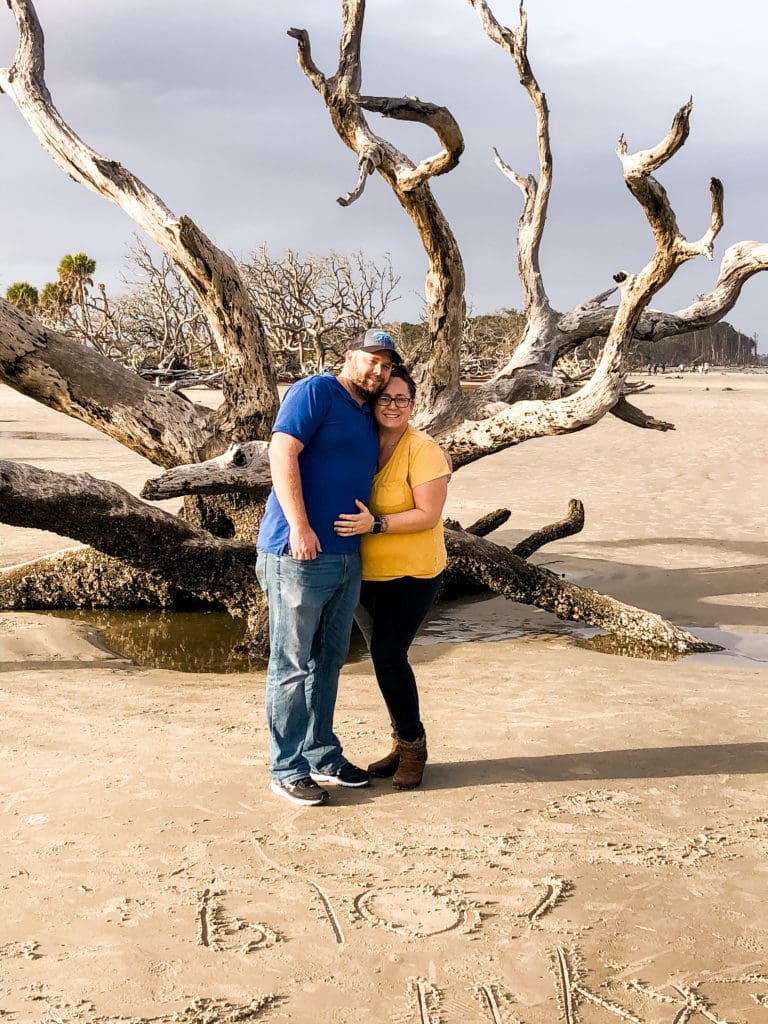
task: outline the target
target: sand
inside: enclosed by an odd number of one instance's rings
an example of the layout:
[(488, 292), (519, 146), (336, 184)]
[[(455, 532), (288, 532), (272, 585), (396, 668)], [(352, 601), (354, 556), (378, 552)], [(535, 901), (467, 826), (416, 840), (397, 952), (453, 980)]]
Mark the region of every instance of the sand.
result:
[[(262, 674), (193, 674), (140, 668), (93, 644), (90, 627), (36, 613), (0, 613), (0, 881), (0, 1016), (13, 1021), (357, 1022), (534, 1024), (611, 1022), (768, 1022), (768, 787), (768, 540), (765, 529), (768, 377), (712, 374), (654, 379), (655, 389), (639, 401), (647, 411), (678, 424), (674, 433), (640, 432), (610, 417), (580, 435), (530, 442), (461, 471), (452, 481), (449, 512), (465, 523), (494, 507), (510, 506), (514, 515), (499, 539), (511, 541), (562, 515), (571, 496), (585, 500), (586, 530), (541, 552), (537, 561), (727, 644), (727, 652), (672, 661), (641, 660), (580, 646), (542, 613), (497, 600), (454, 611), (455, 616), (496, 641), (431, 644), (413, 649), (431, 754), (422, 790), (397, 794), (385, 780), (364, 791), (335, 790), (327, 808), (296, 808), (268, 792)], [(0, 456), (116, 479), (136, 492), (154, 469), (102, 436), (0, 388)], [(367, 661), (344, 668), (336, 722), (349, 759), (363, 764), (387, 749), (386, 721)], [(69, 543), (46, 534), (0, 527), (0, 564), (14, 564)]]

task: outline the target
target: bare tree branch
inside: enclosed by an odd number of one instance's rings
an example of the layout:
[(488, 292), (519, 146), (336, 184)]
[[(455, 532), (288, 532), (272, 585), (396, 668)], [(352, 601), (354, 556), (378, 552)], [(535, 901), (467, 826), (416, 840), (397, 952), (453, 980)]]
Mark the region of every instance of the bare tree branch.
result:
[(361, 107), (366, 110), (379, 113), (386, 118), (421, 123), (432, 129), (443, 144), (442, 150), (433, 156), (423, 160), (412, 170), (401, 170), (398, 177), (398, 185), (405, 191), (412, 190), (432, 177), (447, 173), (457, 166), (464, 149), (464, 142), (458, 123), (447, 108), (422, 101), (415, 97), (394, 98), (363, 96), (359, 98)]
[(503, 378), (522, 368), (551, 369), (557, 333), (557, 315), (551, 306), (544, 286), (539, 257), (552, 185), (553, 158), (551, 152), (548, 105), (531, 67), (527, 52), (527, 14), (520, 3), (518, 25), (514, 30), (501, 25), (492, 13), (486, 0), (468, 0), (475, 10), (488, 37), (512, 57), (522, 86), (527, 92), (535, 114), (539, 168), (539, 181), (532, 174), (524, 177), (514, 172), (494, 148), (496, 166), (522, 191), (524, 202), (518, 224), (518, 273), (523, 292), (524, 308), (528, 321), (526, 331), (510, 362), (498, 372), (497, 377)]
[[(768, 242), (745, 241), (730, 246), (724, 253), (718, 278), (713, 290), (698, 297), (690, 306), (672, 313), (647, 308), (639, 319), (635, 335), (638, 340), (652, 343), (710, 326), (720, 321), (735, 306), (744, 284), (754, 275), (768, 269)], [(564, 338), (569, 338), (572, 346), (579, 345), (591, 337), (606, 337), (615, 316), (616, 307), (602, 308), (591, 308), (584, 305), (561, 317), (558, 324)]]
[(655, 429), (663, 432), (675, 429), (675, 424), (666, 421), (660, 420), (645, 413), (629, 402), (625, 397), (621, 397), (611, 410), (611, 414), (624, 422), (646, 429)]
[(40, 402), (89, 424), (157, 464), (168, 467), (180, 462), (188, 462), (218, 454), (226, 443), (218, 432), (216, 412), (153, 387), (130, 370), (62, 335), (47, 328), (38, 320), (0, 299), (0, 380)]
[(97, 154), (74, 133), (55, 108), (44, 80), (44, 36), (31, 0), (6, 0), (18, 27), (19, 42), (13, 66), (0, 70), (0, 90), (10, 97), (50, 156), (75, 181), (118, 204), (177, 262), (199, 299), (227, 361), (222, 415), (237, 440), (267, 435), (277, 409), (277, 391), (258, 314), (252, 307), (234, 259), (217, 248), (189, 218), (175, 216), (159, 197), (126, 168)]
[[(459, 157), (463, 143), (458, 126), (446, 109), (414, 100), (360, 97), (360, 44), (365, 8), (364, 0), (344, 0), (339, 66), (335, 75), (329, 78), (322, 74), (311, 59), (309, 36), (304, 29), (291, 29), (289, 35), (298, 41), (298, 62), (306, 76), (322, 97), (340, 139), (355, 152), (361, 168), (375, 167), (393, 189), (398, 200), (417, 228), (428, 260), (426, 291), (429, 354), (426, 364), (419, 368), (419, 405), (424, 408), (441, 406), (448, 409), (460, 393), (459, 365), (461, 330), (465, 312), (463, 263), (453, 232), (429, 188), (428, 179), (431, 174), (446, 172)], [(364, 104), (369, 104), (392, 116), (396, 114), (421, 121), (431, 127), (445, 143), (441, 152), (418, 165), (389, 142), (374, 133), (363, 115)]]
[(344, 207), (350, 206), (354, 202), (362, 196), (368, 177), (376, 170), (376, 166), (368, 156), (362, 156), (359, 161), (359, 174), (357, 183), (352, 192), (348, 192), (346, 196), (337, 198), (337, 203)]
[(176, 466), (161, 476), (147, 481), (141, 491), (141, 497), (154, 501), (194, 494), (221, 494), (237, 492), (249, 493), (255, 498), (265, 499), (272, 485), (268, 455), (268, 442), (255, 441), (231, 446), (223, 455), (208, 461)]
[(578, 499), (570, 499), (568, 513), (562, 520), (539, 529), (520, 542), (512, 549), (512, 553), (521, 559), (526, 559), (546, 545), (560, 539), (577, 534), (583, 529), (585, 519), (583, 503)]

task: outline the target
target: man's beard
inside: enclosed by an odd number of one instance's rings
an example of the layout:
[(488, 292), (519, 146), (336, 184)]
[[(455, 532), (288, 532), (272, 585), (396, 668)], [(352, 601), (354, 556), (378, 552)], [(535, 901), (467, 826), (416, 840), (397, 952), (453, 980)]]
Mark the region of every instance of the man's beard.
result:
[(365, 401), (374, 397), (380, 393), (386, 385), (386, 381), (374, 380), (367, 380), (363, 377), (356, 379), (348, 376), (347, 380), (351, 389), (359, 399)]

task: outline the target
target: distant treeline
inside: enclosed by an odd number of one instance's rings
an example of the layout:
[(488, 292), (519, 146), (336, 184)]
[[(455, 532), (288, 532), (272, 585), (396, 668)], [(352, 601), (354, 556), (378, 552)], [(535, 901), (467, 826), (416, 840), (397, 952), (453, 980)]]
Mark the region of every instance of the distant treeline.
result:
[(701, 364), (742, 366), (759, 364), (761, 360), (757, 353), (757, 339), (740, 332), (725, 320), (709, 327), (652, 343), (635, 342), (631, 348), (632, 364), (636, 367), (656, 364), (670, 366), (683, 365), (688, 366)]
[[(724, 321), (705, 328), (653, 343), (634, 342), (630, 351), (629, 366), (638, 369), (650, 365), (693, 366), (705, 363), (712, 365), (749, 365), (768, 364), (768, 356), (757, 354), (757, 338), (748, 336)], [(522, 337), (526, 320), (522, 313), (513, 309), (501, 309), (494, 313), (467, 317), (462, 345), (462, 364), (465, 373), (491, 373), (508, 361)], [(394, 321), (388, 325), (409, 358), (418, 357), (419, 350), (426, 338), (425, 325)], [(575, 359), (589, 361), (598, 357), (602, 343), (592, 340), (573, 352)]]
[[(106, 356), (165, 382), (176, 384), (187, 375), (207, 374), (216, 379), (223, 365), (209, 324), (190, 288), (166, 254), (158, 265), (143, 241), (136, 239), (127, 257), (130, 286), (128, 292), (108, 297), (103, 285), (94, 286), (96, 262), (85, 253), (66, 254), (58, 264), (57, 279), (39, 289), (26, 281), (13, 282), (6, 291), (6, 298), (27, 313), (36, 315), (46, 324)], [(284, 381), (340, 365), (350, 336), (358, 330), (382, 322), (395, 336), (409, 362), (420, 362), (427, 342), (426, 324), (385, 320), (399, 280), (388, 259), (376, 264), (361, 252), (304, 256), (290, 250), (276, 258), (263, 246), (240, 264), (244, 280), (260, 313), (277, 372)], [(757, 341), (722, 321), (714, 326), (651, 344), (635, 342), (630, 353), (629, 367), (696, 365), (747, 365), (768, 361), (757, 356)], [(467, 316), (462, 327), (461, 368), (465, 377), (489, 376), (509, 362), (525, 331), (525, 314), (509, 307), (491, 313)], [(597, 359), (602, 345), (597, 339), (569, 354), (570, 372)]]

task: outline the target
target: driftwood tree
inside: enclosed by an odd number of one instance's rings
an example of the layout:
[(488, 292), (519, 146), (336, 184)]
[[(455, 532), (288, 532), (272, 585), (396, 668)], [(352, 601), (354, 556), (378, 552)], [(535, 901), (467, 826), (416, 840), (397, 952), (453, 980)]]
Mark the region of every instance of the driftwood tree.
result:
[[(44, 37), (30, 0), (7, 0), (19, 30), (19, 45), (13, 66), (0, 71), (0, 89), (12, 100), (51, 156), (72, 178), (121, 206), (173, 260), (197, 297), (223, 358), (223, 403), (217, 413), (152, 387), (129, 371), (73, 343), (7, 303), (0, 302), (0, 379), (39, 401), (88, 422), (168, 471), (144, 487), (145, 499), (185, 495), (184, 518), (163, 513), (108, 482), (82, 475), (66, 476), (0, 461), (0, 521), (49, 529), (89, 544), (91, 548), (0, 573), (0, 604), (25, 608), (48, 603), (175, 603), (194, 596), (248, 616), (256, 646), (265, 639), (263, 606), (252, 574), (253, 538), (260, 506), (269, 483), (265, 441), (278, 404), (276, 381), (259, 313), (233, 260), (212, 243), (190, 218), (173, 215), (158, 196), (121, 165), (101, 157), (80, 140), (56, 110), (44, 80)], [(699, 242), (690, 243), (680, 235), (668, 197), (652, 174), (676, 153), (687, 137), (690, 104), (680, 109), (667, 136), (654, 149), (631, 155), (622, 139), (618, 150), (627, 185), (646, 215), (657, 244), (654, 255), (642, 271), (617, 275), (620, 300), (614, 311), (601, 306), (605, 296), (560, 319), (550, 309), (537, 264), (551, 177), (546, 104), (527, 62), (525, 13), (515, 31), (500, 27), (483, 0), (471, 0), (489, 36), (509, 51), (537, 112), (541, 181), (508, 173), (525, 194), (518, 241), (529, 325), (523, 348), (526, 366), (510, 363), (495, 379), (469, 395), (460, 390), (459, 359), (464, 314), (464, 271), (456, 240), (430, 189), (430, 178), (454, 168), (464, 147), (460, 129), (448, 109), (421, 101), (361, 95), (360, 47), (365, 0), (344, 0), (339, 66), (334, 76), (325, 77), (313, 62), (307, 32), (295, 29), (300, 65), (325, 102), (340, 138), (358, 155), (359, 179), (345, 206), (361, 196), (368, 174), (381, 173), (414, 223), (429, 259), (426, 286), (429, 340), (420, 368), (420, 424), (433, 432), (451, 454), (456, 468), (527, 439), (586, 427), (619, 404), (625, 377), (624, 358), (632, 336), (671, 328), (684, 317), (648, 313), (648, 302), (685, 260), (709, 254), (722, 220), (722, 188), (713, 180), (711, 221)], [(579, 529), (584, 511), (574, 501), (567, 519), (541, 531), (512, 552), (483, 538), (508, 516), (503, 510), (466, 529), (448, 524), (452, 587), (485, 585), (498, 593), (604, 629), (621, 637), (682, 651), (708, 646), (659, 617), (566, 582), (525, 560), (543, 543)], [(728, 251), (715, 293), (697, 302), (698, 317), (730, 309), (745, 278), (764, 267), (766, 246), (746, 242)], [(551, 374), (564, 337), (606, 337), (593, 378), (570, 394)], [(422, 123), (436, 133), (441, 149), (418, 165), (371, 129), (366, 112)]]
[(299, 375), (305, 375), (313, 370), (324, 372), (329, 351), (336, 360), (343, 352), (342, 339), (346, 340), (359, 328), (379, 324), (390, 302), (397, 298), (394, 294), (398, 281), (388, 257), (378, 267), (360, 251), (348, 255), (332, 252), (325, 255), (303, 255), (290, 249), (280, 258), (273, 257), (265, 245), (243, 262), (242, 267), (247, 286), (267, 328), (275, 361), (286, 364), (290, 359)]

